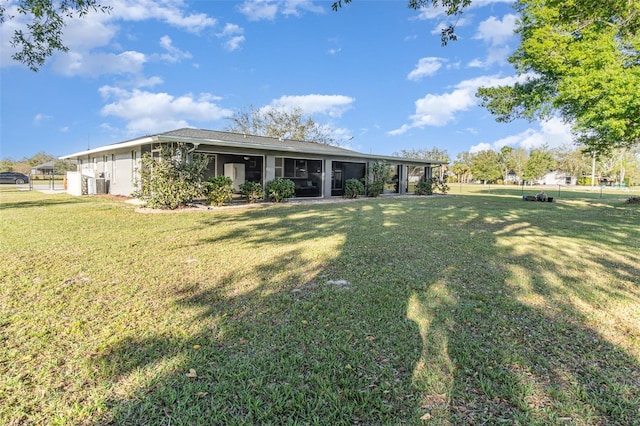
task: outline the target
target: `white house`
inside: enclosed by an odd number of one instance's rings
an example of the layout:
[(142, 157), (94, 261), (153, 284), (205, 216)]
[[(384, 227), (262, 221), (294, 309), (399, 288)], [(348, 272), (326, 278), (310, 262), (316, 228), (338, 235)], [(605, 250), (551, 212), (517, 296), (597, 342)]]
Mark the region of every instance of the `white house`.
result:
[(149, 135), (64, 156), (59, 158), (77, 160), (78, 172), (68, 174), (68, 191), (74, 195), (98, 193), (106, 193), (129, 196), (135, 190), (142, 154), (157, 152), (161, 144), (183, 143), (187, 145), (191, 153), (201, 153), (210, 157), (206, 177), (225, 175), (233, 179), (235, 188), (246, 180), (263, 184), (277, 177), (287, 178), (295, 181), (296, 197), (308, 197), (325, 198), (343, 195), (345, 181), (353, 178), (362, 180), (366, 177), (369, 164), (376, 161), (383, 161), (395, 171), (394, 181), (396, 185), (388, 192), (409, 193), (409, 182), (432, 177), (433, 169), (442, 166), (443, 161), (414, 159), (364, 154), (339, 147), (317, 143), (218, 131), (185, 128), (167, 132)]

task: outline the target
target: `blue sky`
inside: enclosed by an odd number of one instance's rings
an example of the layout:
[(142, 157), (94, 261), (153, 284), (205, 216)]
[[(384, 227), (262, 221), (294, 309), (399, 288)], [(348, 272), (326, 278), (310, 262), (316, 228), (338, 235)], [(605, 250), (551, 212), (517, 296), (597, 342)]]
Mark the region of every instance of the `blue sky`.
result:
[(497, 123), (474, 96), (477, 87), (515, 82), (517, 77), (507, 58), (519, 44), (513, 31), (517, 18), (510, 0), (476, 0), (457, 23), (458, 40), (442, 48), (438, 29), (448, 21), (442, 11), (431, 8), (420, 11), (408, 9), (406, 0), (355, 0), (338, 12), (331, 11), (331, 1), (301, 0), (195, 1), (167, 0), (101, 0), (114, 8), (110, 14), (93, 13), (67, 23), (64, 39), (70, 51), (56, 54), (37, 74), (11, 60), (10, 33), (22, 23), (20, 16), (0, 26), (1, 52), (0, 158), (22, 159), (41, 151), (58, 156), (150, 134), (184, 127), (223, 130), (230, 124), (228, 117), (240, 109), (298, 107), (333, 134), (341, 146), (367, 153), (390, 155), (403, 149), (447, 149), (453, 160), (459, 152), (498, 148), (505, 146), (532, 148), (546, 144), (553, 147), (572, 142), (569, 128), (556, 118), (546, 122)]

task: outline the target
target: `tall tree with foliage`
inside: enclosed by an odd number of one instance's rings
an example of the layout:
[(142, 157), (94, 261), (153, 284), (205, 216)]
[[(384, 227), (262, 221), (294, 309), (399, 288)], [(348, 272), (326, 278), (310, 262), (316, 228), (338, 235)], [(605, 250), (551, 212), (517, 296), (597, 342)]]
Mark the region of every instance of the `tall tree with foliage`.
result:
[(499, 156), (500, 163), (502, 167), (503, 173), (503, 179), (505, 183), (508, 179), (508, 175), (511, 168), (508, 161), (510, 155), (513, 150), (513, 147), (505, 146), (500, 149)]
[(522, 176), (525, 181), (533, 182), (543, 177), (555, 167), (555, 161), (550, 151), (544, 149), (535, 149), (530, 152), (529, 157)]
[(591, 162), (591, 155), (580, 149), (576, 149), (570, 146), (563, 146), (554, 150), (554, 155), (556, 162), (556, 169), (570, 176), (576, 177), (580, 177), (590, 172)]
[(315, 122), (312, 118), (304, 115), (302, 108), (296, 107), (285, 110), (270, 108), (262, 108), (260, 109), (251, 107), (248, 109), (242, 109), (236, 112), (230, 119), (232, 124), (227, 126), (227, 130), (232, 132), (271, 137), (313, 142), (331, 145), (336, 143), (330, 132), (324, 127)]
[(456, 159), (453, 163), (451, 167), (452, 172), (457, 176), (457, 181), (460, 182), (467, 183), (471, 175), (472, 154), (468, 152), (462, 152), (457, 154)]
[(529, 159), (529, 154), (525, 148), (519, 147), (510, 150), (506, 156), (506, 163), (510, 170), (521, 180), (527, 163)]
[(640, 1), (610, 0), (603, 3), (584, 0), (518, 0), (517, 7), (521, 17), (517, 31), (521, 38), (521, 44), (509, 60), (525, 80), (512, 86), (480, 88), (477, 93), (483, 105), (496, 115), (497, 121), (508, 122), (517, 118), (537, 119), (559, 114), (572, 125), (577, 138), (590, 150), (603, 153), (617, 147), (628, 147), (640, 142), (640, 37)]
[(99, 4), (96, 0), (21, 0), (16, 2), (15, 9), (13, 4), (0, 4), (0, 23), (14, 19), (19, 15), (26, 17), (27, 21), (24, 28), (15, 29), (9, 44), (18, 50), (12, 55), (13, 59), (26, 65), (33, 71), (38, 71), (44, 64), (47, 58), (51, 56), (57, 51), (69, 51), (62, 40), (63, 30), (66, 24), (66, 20), (75, 17), (82, 17), (91, 11), (109, 12), (112, 7)]
[(471, 172), (473, 175), (474, 179), (482, 181), (484, 183), (491, 183), (496, 181), (502, 177), (502, 168), (500, 162), (500, 155), (496, 152), (492, 150), (484, 150), (473, 154), (471, 160)]

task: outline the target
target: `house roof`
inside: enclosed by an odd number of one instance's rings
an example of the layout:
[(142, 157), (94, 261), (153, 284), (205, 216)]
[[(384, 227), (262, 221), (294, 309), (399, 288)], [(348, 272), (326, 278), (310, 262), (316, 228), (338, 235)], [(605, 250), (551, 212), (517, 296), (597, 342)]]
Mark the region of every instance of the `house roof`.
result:
[(49, 161), (33, 167), (32, 170), (53, 170), (55, 167), (55, 161)]
[(62, 160), (110, 151), (116, 149), (133, 147), (152, 143), (171, 142), (182, 142), (192, 144), (196, 146), (205, 145), (244, 148), (249, 148), (287, 152), (348, 157), (377, 160), (397, 161), (401, 159), (405, 162), (421, 164), (443, 164), (444, 162), (436, 160), (427, 160), (365, 154), (336, 146), (311, 142), (279, 138), (210, 130), (187, 128), (175, 130), (137, 138), (60, 157)]

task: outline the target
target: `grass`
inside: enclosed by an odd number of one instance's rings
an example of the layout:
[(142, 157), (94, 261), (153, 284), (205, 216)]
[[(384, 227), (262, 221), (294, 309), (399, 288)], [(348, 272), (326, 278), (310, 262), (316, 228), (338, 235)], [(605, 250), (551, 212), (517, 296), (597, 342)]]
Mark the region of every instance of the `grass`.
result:
[(603, 197), (562, 197), (555, 203), (522, 202), (518, 194), (480, 187), (457, 194), (455, 185), (451, 196), (388, 198), (331, 204), (288, 204), (174, 214), (140, 214), (123, 202), (106, 198), (43, 194), (36, 192), (0, 192), (0, 232), (4, 254), (0, 266), (0, 327), (3, 344), (0, 353), (0, 424), (115, 425), (282, 424), (440, 425), (479, 424), (566, 425), (639, 425), (640, 385), (640, 209), (624, 203), (626, 194), (613, 193)]

